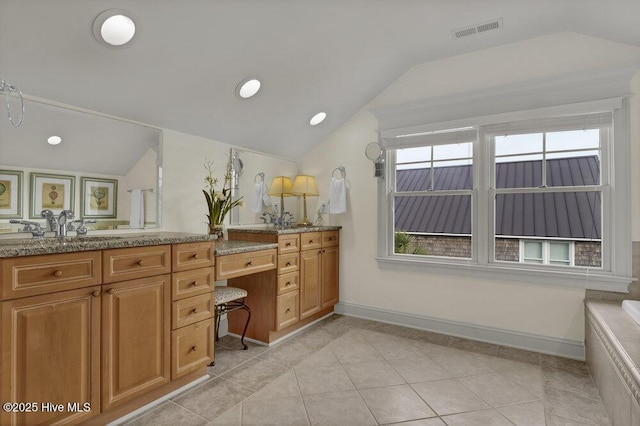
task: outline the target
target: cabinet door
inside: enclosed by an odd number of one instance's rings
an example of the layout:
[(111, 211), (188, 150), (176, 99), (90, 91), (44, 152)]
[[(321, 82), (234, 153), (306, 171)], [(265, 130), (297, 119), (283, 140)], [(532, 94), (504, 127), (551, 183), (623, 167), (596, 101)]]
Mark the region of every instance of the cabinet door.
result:
[(181, 328), (172, 332), (172, 379), (176, 379), (185, 375), (199, 368), (207, 366), (213, 358), (214, 354), (214, 319), (210, 318)]
[[(37, 412), (27, 413), (8, 413), (3, 410), (0, 416), (0, 424), (45, 424), (69, 422), (79, 423), (100, 412), (99, 388), (100, 372), (100, 286), (29, 297), (0, 303), (2, 327), (1, 396), (3, 402), (14, 402), (37, 403)], [(62, 403), (64, 410), (43, 410), (42, 402), (49, 402), (58, 406)], [(91, 408), (84, 413), (83, 408)]]
[(300, 320), (304, 319), (320, 311), (321, 307), (321, 249), (315, 250), (308, 250), (300, 252)]
[(293, 291), (277, 296), (276, 304), (276, 330), (280, 330), (299, 321), (298, 314), (299, 291)]
[(334, 305), (338, 302), (339, 294), (339, 246), (333, 246), (331, 247), (327, 247), (322, 250), (322, 309), (324, 309)]
[(103, 410), (119, 405), (165, 383), (170, 380), (170, 327), (171, 315), (170, 308), (171, 298), (171, 275), (160, 275), (154, 277), (103, 285), (102, 308), (102, 404)]

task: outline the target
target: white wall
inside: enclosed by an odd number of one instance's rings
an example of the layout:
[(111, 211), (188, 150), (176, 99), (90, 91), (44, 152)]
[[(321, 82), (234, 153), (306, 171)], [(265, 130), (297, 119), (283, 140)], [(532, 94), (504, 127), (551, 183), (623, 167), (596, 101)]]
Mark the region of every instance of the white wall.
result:
[(147, 151), (122, 179), (119, 184), (118, 195), (118, 219), (129, 221), (131, 209), (131, 195), (128, 191), (131, 189), (152, 189), (152, 191), (143, 191), (145, 214), (145, 223), (156, 223), (157, 185), (157, 152), (150, 147)]
[[(553, 339), (581, 342), (584, 336), (583, 290), (553, 287), (553, 283), (532, 284), (409, 271), (399, 272), (379, 269), (376, 262), (376, 185), (371, 162), (365, 158), (364, 149), (369, 142), (376, 140), (377, 121), (366, 109), (372, 106), (381, 106), (531, 80), (574, 71), (582, 71), (640, 59), (640, 49), (572, 33), (562, 33), (420, 65), (412, 68), (321, 144), (316, 147), (300, 162), (300, 172), (316, 175), (321, 183), (328, 183), (331, 170), (339, 165), (345, 165), (350, 186), (348, 213), (330, 217), (329, 222), (343, 226), (341, 245), (341, 302), (414, 315), (435, 318)], [(634, 158), (638, 158), (638, 118), (636, 109), (634, 145)], [(327, 185), (320, 184), (321, 199), (326, 198)], [(634, 187), (638, 187), (638, 176), (634, 176)]]
[[(231, 146), (221, 142), (165, 129), (163, 135), (163, 167), (162, 228), (166, 231), (204, 233), (208, 232), (206, 212), (207, 208), (202, 191), (205, 186), (205, 161), (210, 160), (214, 162), (214, 175), (220, 180), (217, 188), (221, 189)], [(238, 153), (244, 164), (240, 182), (241, 193), (249, 204), (253, 191), (253, 179), (258, 171), (263, 171), (268, 181), (274, 176), (280, 174), (295, 177), (298, 167), (296, 162), (249, 151)], [(258, 216), (250, 211), (249, 206), (241, 207), (240, 219), (242, 224), (259, 222)], [(297, 214), (294, 199), (287, 199), (284, 206)]]
[[(239, 179), (240, 194), (243, 198), (245, 202), (245, 207), (239, 210), (239, 218), (240, 224), (248, 224), (263, 223), (260, 219), (261, 214), (254, 213), (251, 209), (255, 185), (261, 179), (255, 176), (260, 172), (264, 173), (264, 181), (268, 188), (274, 176), (288, 176), (293, 180), (297, 173), (298, 166), (297, 162), (263, 154), (249, 151), (244, 151), (240, 150), (237, 155), (243, 162), (243, 169)], [(297, 201), (296, 197), (284, 197), (285, 210), (297, 215)], [(280, 203), (280, 197), (271, 197), (272, 203)]]

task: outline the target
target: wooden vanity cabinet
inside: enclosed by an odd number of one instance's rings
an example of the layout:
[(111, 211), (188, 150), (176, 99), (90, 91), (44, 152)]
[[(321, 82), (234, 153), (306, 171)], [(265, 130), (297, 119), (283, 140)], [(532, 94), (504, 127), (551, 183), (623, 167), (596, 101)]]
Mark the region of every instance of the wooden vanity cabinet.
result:
[[(339, 231), (294, 232), (281, 234), (259, 232), (255, 233), (229, 230), (229, 240), (254, 241), (278, 244), (277, 257), (277, 270), (253, 275), (229, 279), (228, 285), (242, 288), (248, 291), (246, 302), (252, 311), (252, 317), (247, 332), (248, 337), (264, 342), (270, 343), (333, 311), (333, 305), (338, 302), (339, 286)], [(240, 334), (247, 318), (239, 313), (232, 312), (228, 315), (229, 331), (235, 334)]]
[[(0, 259), (0, 274), (2, 286), (0, 312), (2, 350), (0, 356), (0, 396), (3, 402), (36, 402), (37, 411), (29, 413), (9, 413), (3, 410), (0, 414), (0, 424), (34, 424), (72, 421), (80, 422), (100, 413), (100, 311), (101, 258), (99, 250), (86, 252), (30, 256)], [(91, 411), (70, 413), (67, 409), (67, 402), (91, 403)], [(64, 404), (65, 411), (42, 411), (41, 402)]]
[(333, 306), (338, 302), (339, 292), (339, 231), (324, 231), (301, 234), (300, 271), (300, 319), (304, 319), (312, 316), (322, 310)]
[(103, 285), (102, 308), (102, 404), (103, 410), (117, 406), (164, 384), (170, 381), (170, 340), (171, 278), (169, 273), (135, 280), (131, 280)]
[(339, 301), (339, 231), (322, 231), (322, 238), (321, 273), (321, 309), (325, 309), (334, 305)]
[(215, 303), (214, 295), (215, 281), (215, 265), (214, 246), (213, 242), (175, 244), (172, 249), (173, 269), (172, 279), (171, 340), (171, 379), (175, 380), (208, 365), (214, 359), (214, 327)]
[(171, 245), (153, 246), (104, 250), (102, 254), (103, 262), (102, 313), (102, 366), (101, 371), (102, 409), (106, 410), (129, 401), (170, 381), (171, 262)]
[[(3, 402), (15, 402), (36, 403), (37, 411), (29, 413), (9, 413), (3, 410), (0, 414), (0, 425), (68, 423), (80, 423), (100, 413), (100, 285), (0, 302), (2, 343), (0, 378), (2, 391), (0, 395)], [(44, 411), (41, 402), (49, 402), (64, 405), (64, 411)], [(69, 412), (67, 403), (77, 403), (81, 409), (85, 403), (90, 403), (91, 411)]]
[(286, 234), (278, 236), (278, 258), (276, 299), (275, 316), (275, 330), (279, 331), (298, 322), (300, 318), (300, 296), (299, 285), (300, 255), (299, 251), (300, 243), (300, 234)]
[(322, 253), (321, 246), (321, 233), (317, 232), (312, 235), (302, 234), (302, 238), (313, 243), (307, 243), (308, 248), (300, 252), (300, 318), (304, 319), (313, 315), (321, 310), (321, 276), (322, 272), (321, 263), (321, 257)]
[[(86, 421), (103, 424), (188, 383), (204, 373), (213, 356), (214, 241), (17, 257), (0, 259), (1, 290), (0, 295), (0, 396), (3, 402), (37, 402), (37, 411), (30, 413), (0, 413), (0, 425), (82, 423)], [(42, 402), (63, 404), (64, 410), (43, 410)], [(85, 402), (90, 404), (90, 411), (83, 411)], [(69, 411), (69, 403), (79, 411)]]

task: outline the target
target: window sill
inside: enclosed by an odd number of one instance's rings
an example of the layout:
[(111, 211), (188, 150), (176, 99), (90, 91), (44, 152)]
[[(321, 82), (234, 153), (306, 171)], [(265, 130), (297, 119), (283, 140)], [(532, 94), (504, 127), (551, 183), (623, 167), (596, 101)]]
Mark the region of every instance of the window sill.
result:
[(510, 265), (494, 264), (482, 265), (470, 260), (453, 261), (442, 259), (420, 259), (396, 256), (392, 257), (376, 257), (380, 269), (391, 270), (415, 271), (462, 276), (471, 276), (477, 278), (524, 282), (537, 284), (544, 283), (557, 286), (628, 293), (628, 286), (634, 278), (616, 276), (600, 270), (586, 270), (554, 271), (530, 268), (520, 266), (514, 267)]

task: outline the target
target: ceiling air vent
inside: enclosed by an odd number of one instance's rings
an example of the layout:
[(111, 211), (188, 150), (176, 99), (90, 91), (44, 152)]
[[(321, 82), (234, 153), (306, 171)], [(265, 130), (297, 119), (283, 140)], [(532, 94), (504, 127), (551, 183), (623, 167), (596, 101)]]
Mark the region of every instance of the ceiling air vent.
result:
[(503, 18), (499, 18), (490, 21), (481, 23), (451, 31), (452, 37), (455, 39), (466, 37), (485, 32), (502, 28), (503, 26)]

